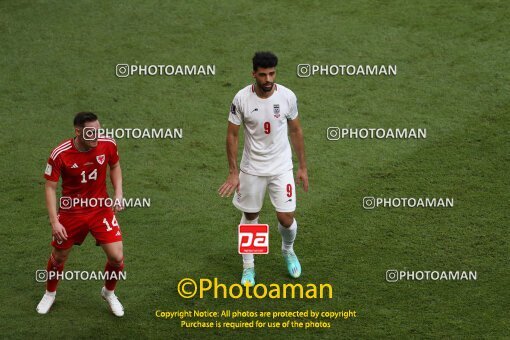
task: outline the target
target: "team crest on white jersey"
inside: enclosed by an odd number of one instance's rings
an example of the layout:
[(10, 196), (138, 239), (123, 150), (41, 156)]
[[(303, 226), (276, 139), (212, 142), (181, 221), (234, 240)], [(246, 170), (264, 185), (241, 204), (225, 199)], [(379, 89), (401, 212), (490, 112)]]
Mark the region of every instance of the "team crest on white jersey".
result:
[(104, 154), (96, 156), (97, 163), (98, 162), (101, 166), (104, 163), (105, 159), (105, 155)]
[(280, 116), (280, 108), (279, 104), (274, 104), (273, 106), (274, 116), (275, 118), (279, 118)]

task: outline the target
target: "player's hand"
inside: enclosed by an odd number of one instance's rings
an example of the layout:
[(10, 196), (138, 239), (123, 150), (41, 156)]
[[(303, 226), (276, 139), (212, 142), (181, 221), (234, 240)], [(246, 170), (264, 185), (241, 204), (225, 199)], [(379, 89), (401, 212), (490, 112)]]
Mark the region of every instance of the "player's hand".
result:
[(52, 234), (53, 238), (57, 241), (66, 241), (68, 236), (66, 230), (63, 225), (59, 222), (58, 221), (53, 224), (52, 225)]
[(124, 205), (124, 201), (122, 195), (117, 196), (116, 194), (114, 202), (114, 206), (112, 208), (115, 213), (119, 212), (125, 209)]
[(299, 168), (296, 175), (297, 179), (297, 183), (298, 185), (302, 184), (305, 192), (308, 192), (308, 188), (309, 184), (307, 170), (306, 168)]
[(239, 190), (239, 172), (230, 173), (226, 181), (218, 190), (218, 192), (221, 197), (225, 197), (225, 196), (229, 197), (235, 190)]

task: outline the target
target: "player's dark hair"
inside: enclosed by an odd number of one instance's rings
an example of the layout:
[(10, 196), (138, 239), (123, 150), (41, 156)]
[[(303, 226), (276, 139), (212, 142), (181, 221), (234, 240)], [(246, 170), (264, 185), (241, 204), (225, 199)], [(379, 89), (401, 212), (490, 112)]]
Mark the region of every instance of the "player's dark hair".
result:
[(97, 120), (98, 118), (95, 113), (89, 112), (80, 112), (75, 115), (74, 120), (74, 126), (77, 127), (84, 127), (85, 122), (92, 122)]
[(256, 71), (259, 67), (262, 68), (269, 68), (276, 67), (278, 63), (278, 59), (276, 55), (271, 52), (256, 52), (252, 60), (253, 64), (253, 71)]

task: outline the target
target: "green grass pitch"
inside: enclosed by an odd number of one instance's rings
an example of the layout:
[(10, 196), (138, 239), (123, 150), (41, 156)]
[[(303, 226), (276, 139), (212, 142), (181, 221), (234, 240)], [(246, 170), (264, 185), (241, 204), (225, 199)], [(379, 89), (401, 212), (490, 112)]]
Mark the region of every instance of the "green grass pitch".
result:
[[(375, 338), (504, 338), (509, 336), (509, 155), (510, 69), (508, 62), (510, 4), (505, 1), (216, 1), (5, 1), (0, 2), (0, 79), (1, 219), (1, 278), (0, 336), (8, 338), (247, 338)], [(295, 247), (304, 268), (299, 283), (330, 283), (334, 288), (333, 299), (313, 300), (183, 299), (175, 291), (181, 278), (219, 278), (222, 283), (238, 283), (241, 271), (236, 232), (240, 214), (227, 199), (220, 199), (216, 192), (227, 176), (225, 137), (229, 105), (236, 92), (251, 81), (251, 57), (256, 50), (272, 50), (280, 58), (277, 81), (296, 92), (305, 138), (310, 180), (309, 194), (298, 189), (298, 235)], [(118, 140), (126, 197), (151, 197), (151, 209), (130, 209), (118, 215), (124, 237), (127, 280), (118, 284), (117, 294), (126, 308), (125, 318), (116, 319), (99, 296), (101, 281), (68, 281), (60, 284), (55, 305), (47, 316), (39, 316), (35, 310), (45, 285), (35, 282), (35, 270), (44, 268), (50, 251), (51, 230), (45, 208), (43, 170), (51, 149), (72, 134), (72, 114), (86, 110), (97, 112), (104, 127), (182, 127), (183, 140)], [(153, 314), (158, 310), (214, 310), (289, 311), (310, 309), (322, 311), (357, 310), (358, 318), (332, 321), (330, 329), (182, 329), (178, 320), (161, 320)], [(296, 77), (296, 65), (302, 63), (339, 64), (397, 64), (399, 74), (394, 77)], [(141, 64), (215, 64), (217, 75), (205, 77), (138, 76), (122, 79), (115, 76), (116, 63)], [(427, 128), (427, 139), (415, 140), (346, 139), (334, 142), (325, 139), (328, 126)], [(271, 254), (256, 258), (258, 283), (289, 283), (278, 248), (280, 240), (272, 207), (266, 199), (260, 222), (271, 224)], [(362, 209), (363, 196), (408, 197), (454, 197), (456, 206), (446, 209)], [(386, 269), (406, 270), (477, 270), (477, 281), (417, 281), (385, 282)], [(106, 259), (89, 234), (85, 243), (72, 251), (66, 270), (102, 270)]]

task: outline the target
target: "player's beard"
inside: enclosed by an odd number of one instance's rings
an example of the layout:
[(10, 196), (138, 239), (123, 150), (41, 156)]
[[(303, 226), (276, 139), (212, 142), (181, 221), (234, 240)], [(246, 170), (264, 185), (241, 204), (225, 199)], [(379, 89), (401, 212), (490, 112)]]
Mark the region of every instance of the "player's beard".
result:
[[(274, 85), (274, 83), (270, 82), (269, 82), (259, 87), (265, 92), (270, 92), (272, 89)], [(268, 86), (269, 85), (271, 86)]]
[(90, 140), (86, 140), (82, 138), (77, 137), (79, 141), (79, 145), (77, 145), (77, 149), (78, 147), (79, 151), (83, 151), (85, 152), (97, 147), (98, 143), (97, 139), (92, 141)]
[(87, 146), (90, 148), (88, 149), (92, 149), (96, 147), (97, 147), (98, 143), (98, 141), (96, 140), (94, 141), (89, 141), (87, 144)]

